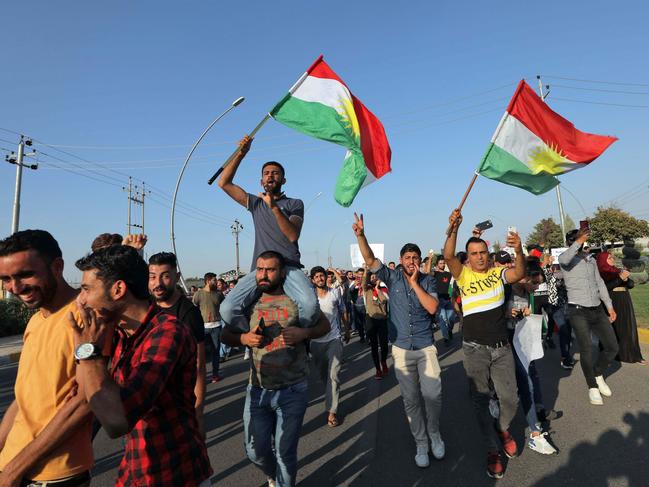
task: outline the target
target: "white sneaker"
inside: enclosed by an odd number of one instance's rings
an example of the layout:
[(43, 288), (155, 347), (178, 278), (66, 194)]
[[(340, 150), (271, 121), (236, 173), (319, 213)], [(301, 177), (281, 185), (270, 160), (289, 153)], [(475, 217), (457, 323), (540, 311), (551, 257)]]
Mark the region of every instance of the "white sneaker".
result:
[(611, 390), (604, 380), (603, 376), (598, 376), (594, 378), (596, 379), (597, 387), (602, 395), (608, 397), (612, 396), (612, 392)]
[(268, 487), (276, 487), (276, 483), (275, 480), (269, 477), (267, 479)]
[(439, 432), (431, 435), (430, 440), (431, 438), (431, 447), (432, 453), (435, 459), (440, 460), (444, 459), (445, 453), (445, 444), (442, 439)]
[(600, 392), (601, 391), (597, 388), (590, 388), (589, 391), (589, 399), (591, 404), (596, 405), (603, 405), (603, 401)]
[(415, 457), (415, 462), (417, 466), (421, 468), (425, 468), (429, 466), (429, 457), (428, 455), (429, 451), (427, 446), (417, 446), (417, 453)]
[(497, 400), (493, 398), (489, 400), (489, 410), (490, 414), (494, 419), (498, 419), (500, 414), (499, 403)]
[(539, 453), (546, 455), (551, 455), (559, 453), (547, 440), (545, 437), (548, 433), (544, 432), (537, 436), (530, 436), (527, 443), (529, 448)]

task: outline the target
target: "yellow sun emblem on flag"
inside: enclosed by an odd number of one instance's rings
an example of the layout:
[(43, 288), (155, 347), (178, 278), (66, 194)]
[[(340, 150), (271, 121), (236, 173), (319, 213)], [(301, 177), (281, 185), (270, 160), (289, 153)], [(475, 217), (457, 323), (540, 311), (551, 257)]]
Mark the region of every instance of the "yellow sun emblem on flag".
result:
[(344, 128), (351, 132), (355, 138), (360, 137), (360, 130), (359, 125), (353, 105), (352, 100), (348, 98), (341, 98), (340, 100), (341, 104), (337, 111), (343, 120)]
[(538, 174), (542, 172), (552, 175), (561, 174), (565, 172), (565, 164), (568, 160), (557, 144), (551, 143), (550, 145), (544, 144), (544, 147), (538, 147), (532, 150), (530, 156), (528, 163), (533, 174)]

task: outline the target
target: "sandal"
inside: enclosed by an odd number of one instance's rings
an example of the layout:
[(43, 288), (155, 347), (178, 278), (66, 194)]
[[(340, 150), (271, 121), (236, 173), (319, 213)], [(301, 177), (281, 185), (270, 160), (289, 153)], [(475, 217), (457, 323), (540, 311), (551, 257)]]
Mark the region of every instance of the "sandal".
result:
[(330, 427), (336, 427), (340, 424), (336, 416), (330, 417), (332, 416), (328, 417), (327, 425)]

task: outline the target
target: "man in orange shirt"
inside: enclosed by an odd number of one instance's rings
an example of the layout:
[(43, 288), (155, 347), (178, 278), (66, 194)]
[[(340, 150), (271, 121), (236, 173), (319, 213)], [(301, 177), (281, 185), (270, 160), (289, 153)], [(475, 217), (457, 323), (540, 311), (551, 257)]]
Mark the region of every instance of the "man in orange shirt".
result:
[(57, 487), (89, 485), (93, 457), (91, 441), (91, 414), (83, 394), (74, 395), (76, 368), (74, 356), (74, 333), (67, 321), (68, 311), (78, 315), (75, 300), (78, 292), (63, 280), (64, 263), (58, 243), (48, 232), (41, 230), (24, 230), (16, 233), (0, 242), (0, 279), (7, 290), (17, 297), (30, 309), (37, 310), (27, 325), (15, 386), (15, 399), (5, 413), (0, 424), (0, 485), (17, 486), (23, 484), (43, 485), (47, 482), (56, 482)]

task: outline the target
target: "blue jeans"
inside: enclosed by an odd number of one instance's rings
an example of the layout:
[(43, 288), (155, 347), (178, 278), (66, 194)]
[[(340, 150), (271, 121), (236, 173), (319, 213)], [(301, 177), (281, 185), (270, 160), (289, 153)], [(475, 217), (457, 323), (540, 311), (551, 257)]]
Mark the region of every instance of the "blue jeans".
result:
[(220, 337), (222, 326), (212, 328), (206, 328), (205, 330), (206, 338), (212, 348), (211, 353), (212, 369), (212, 373), (213, 377), (219, 376), (220, 362), (220, 356), (221, 346)]
[(248, 458), (263, 471), (267, 477), (275, 480), (278, 487), (292, 487), (296, 484), (297, 466), (297, 449), (304, 416), (308, 403), (308, 380), (278, 390), (269, 390), (248, 384), (243, 416), (244, 426), (244, 443)]
[[(246, 333), (249, 329), (248, 319), (245, 311), (252, 306), (261, 295), (257, 288), (255, 272), (250, 272), (238, 282), (234, 289), (230, 291), (221, 305), (220, 313), (224, 322), (228, 325)], [(312, 327), (319, 315), (319, 303), (312, 283), (298, 267), (287, 267), (285, 280), (283, 287), (286, 295), (298, 305), (301, 327)]]
[(563, 359), (571, 359), (572, 355), (570, 352), (572, 337), (572, 328), (567, 318), (566, 310), (566, 306), (561, 307), (553, 307), (553, 318), (559, 328), (559, 338), (561, 357)]
[(438, 309), (436, 314), (437, 322), (440, 326), (442, 332), (443, 338), (448, 340), (453, 331), (454, 323), (456, 319), (456, 315), (452, 304), (450, 300), (440, 299)]

